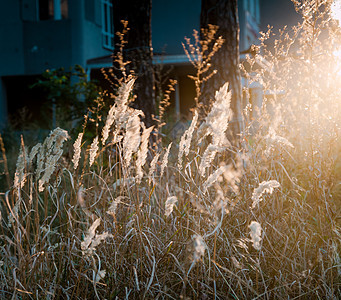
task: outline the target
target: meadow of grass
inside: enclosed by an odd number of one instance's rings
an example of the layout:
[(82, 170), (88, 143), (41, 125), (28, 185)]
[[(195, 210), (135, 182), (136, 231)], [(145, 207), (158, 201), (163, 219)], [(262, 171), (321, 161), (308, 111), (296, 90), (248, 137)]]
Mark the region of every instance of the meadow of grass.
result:
[[(231, 116), (230, 103), (231, 98), (227, 82), (216, 94), (215, 101), (207, 115), (202, 120), (194, 109), (192, 122), (179, 140), (161, 139), (155, 127), (146, 128), (143, 122), (143, 112), (130, 107), (135, 78), (125, 75), (102, 126), (98, 126), (94, 139), (86, 135), (86, 125), (74, 140), (61, 128), (55, 128), (43, 142), (28, 148), (22, 138), (15, 170), (7, 170), (6, 145), (1, 141), (4, 188), (1, 192), (0, 281), (0, 297), (6, 299), (226, 299), (339, 299), (341, 295), (341, 229), (340, 218), (341, 190), (340, 125), (341, 86), (335, 46), (340, 33), (337, 22), (330, 18), (330, 1), (304, 1), (295, 5), (303, 17), (302, 23), (288, 32), (283, 31), (272, 49), (265, 45), (268, 33), (263, 34), (261, 46), (255, 48), (256, 55), (248, 58), (245, 76), (249, 82), (259, 81), (265, 90), (262, 108), (249, 103), (244, 110), (244, 129), (232, 140), (228, 139)], [(259, 68), (259, 61), (266, 61), (267, 68)]]

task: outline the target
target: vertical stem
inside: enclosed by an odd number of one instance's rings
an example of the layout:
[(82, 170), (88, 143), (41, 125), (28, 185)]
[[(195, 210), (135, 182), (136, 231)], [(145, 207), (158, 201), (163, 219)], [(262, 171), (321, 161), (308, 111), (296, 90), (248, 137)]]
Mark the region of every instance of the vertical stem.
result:
[(3, 141), (1, 134), (0, 135), (0, 146), (2, 154), (4, 167), (5, 174), (8, 188), (9, 190), (11, 187), (9, 175), (8, 166), (7, 160), (6, 153)]
[[(217, 234), (215, 231), (214, 238), (214, 243), (213, 258), (214, 262), (216, 262), (216, 246)], [(215, 266), (213, 269), (213, 273), (214, 287), (216, 286), (216, 279)], [(216, 299), (216, 288), (214, 288), (214, 299)]]
[[(35, 241), (36, 245), (38, 243), (39, 235), (39, 221), (40, 223), (39, 216), (39, 202), (38, 204), (39, 198), (38, 192), (36, 189), (35, 210), (35, 228), (36, 232), (35, 237)], [(38, 188), (37, 186), (36, 188)]]

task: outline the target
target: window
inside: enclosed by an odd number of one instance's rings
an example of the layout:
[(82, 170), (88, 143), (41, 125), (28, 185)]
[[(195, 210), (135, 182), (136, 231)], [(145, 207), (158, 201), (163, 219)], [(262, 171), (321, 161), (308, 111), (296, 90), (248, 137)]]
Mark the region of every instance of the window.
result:
[(53, 19), (55, 20), (66, 19), (68, 16), (68, 0), (39, 0), (39, 20), (49, 20)]
[(53, 19), (53, 0), (39, 0), (39, 20), (46, 20)]
[(113, 9), (112, 5), (111, 0), (102, 0), (102, 27), (103, 47), (113, 51), (114, 48), (114, 38), (113, 17)]
[(60, 0), (61, 10), (61, 15), (62, 19), (67, 19), (68, 17), (68, 0)]

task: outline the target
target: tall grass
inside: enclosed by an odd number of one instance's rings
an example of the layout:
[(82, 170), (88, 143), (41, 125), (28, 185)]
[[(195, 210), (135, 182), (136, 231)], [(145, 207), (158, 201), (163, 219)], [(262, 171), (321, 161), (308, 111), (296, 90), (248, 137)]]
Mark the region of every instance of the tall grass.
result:
[[(218, 92), (211, 110), (202, 121), (198, 121), (198, 113), (194, 113), (192, 123), (180, 140), (155, 147), (151, 144), (154, 127), (146, 128), (142, 120), (143, 113), (129, 106), (134, 82), (131, 77), (124, 78), (103, 125), (93, 140), (87, 140), (82, 132), (73, 142), (65, 130), (58, 128), (52, 131), (43, 143), (28, 149), (22, 139), (13, 182), (4, 168), (11, 188), (1, 193), (0, 294), (2, 298), (53, 299), (120, 299), (124, 298), (173, 299), (283, 299), (293, 298), (336, 299), (341, 296), (340, 225), (340, 162), (339, 123), (340, 87), (335, 83), (331, 91), (319, 85), (314, 78), (327, 67), (317, 68), (314, 61), (307, 61), (305, 55), (295, 58), (277, 44), (274, 51), (282, 51), (272, 57), (270, 52), (263, 52), (272, 68), (268, 73), (258, 69), (249, 72), (249, 80), (261, 80), (266, 90), (273, 90), (273, 99), (264, 96), (263, 106), (255, 119), (250, 118), (252, 103), (245, 110), (245, 130), (238, 135), (240, 143), (230, 143), (227, 138), (230, 118), (230, 94), (226, 84)], [(303, 51), (313, 26), (328, 26), (334, 33), (338, 30), (328, 14), (329, 2), (305, 1), (303, 16), (308, 20), (299, 31), (294, 30), (293, 44)], [(328, 62), (328, 51), (318, 48), (320, 62)], [(315, 73), (303, 68), (294, 79), (297, 64), (313, 68)], [(262, 57), (260, 52), (248, 61), (252, 66)], [(5, 149), (1, 143), (3, 162), (6, 167)], [(312, 16), (324, 18), (314, 24)], [(326, 80), (336, 80), (334, 71)], [(332, 106), (324, 105), (333, 98)], [(333, 34), (323, 42), (333, 40)]]

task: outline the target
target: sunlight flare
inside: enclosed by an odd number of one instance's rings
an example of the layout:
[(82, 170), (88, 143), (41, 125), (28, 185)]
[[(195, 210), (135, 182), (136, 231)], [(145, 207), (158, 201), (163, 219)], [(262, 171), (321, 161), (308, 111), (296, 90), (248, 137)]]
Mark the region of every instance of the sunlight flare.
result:
[(341, 1), (339, 0), (334, 0), (331, 6), (331, 17), (339, 22), (339, 26), (340, 25), (341, 19)]

